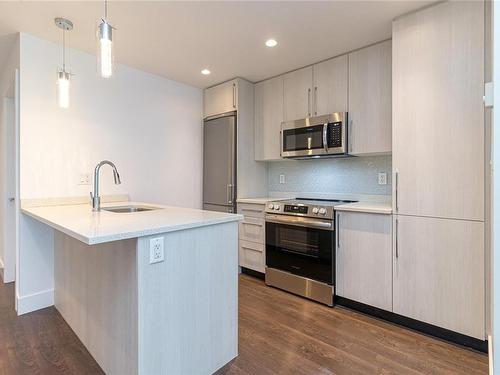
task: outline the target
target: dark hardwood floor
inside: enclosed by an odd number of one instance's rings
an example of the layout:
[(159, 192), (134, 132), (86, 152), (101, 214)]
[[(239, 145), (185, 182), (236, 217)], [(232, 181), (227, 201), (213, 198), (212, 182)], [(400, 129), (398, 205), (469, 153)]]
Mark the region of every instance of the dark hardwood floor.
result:
[(0, 375), (29, 375), (83, 374), (87, 375), (104, 374), (98, 365), (80, 341), (55, 308), (51, 307), (18, 317), (14, 307), (14, 283), (4, 284), (0, 279)]
[(239, 324), (239, 357), (219, 371), (218, 375), (225, 374), (375, 374), (488, 374), (488, 359), (486, 355), (460, 347), (343, 308), (330, 308), (272, 288), (266, 287), (262, 281), (243, 274), (240, 279)]
[[(240, 320), (239, 357), (220, 370), (218, 374), (412, 374), (488, 374), (488, 359), (485, 355), (443, 342), (400, 327), (341, 308), (332, 309), (266, 286), (261, 281), (242, 274), (240, 281)], [(14, 308), (14, 284), (3, 285), (0, 281), (0, 375), (49, 374), (102, 374), (102, 371), (54, 307), (17, 317)]]

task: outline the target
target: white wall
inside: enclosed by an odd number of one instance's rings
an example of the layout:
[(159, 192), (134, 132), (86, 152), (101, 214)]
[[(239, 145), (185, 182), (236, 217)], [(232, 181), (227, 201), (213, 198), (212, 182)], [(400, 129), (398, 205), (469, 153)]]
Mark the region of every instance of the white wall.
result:
[[(0, 267), (4, 267), (2, 279), (6, 282), (11, 282), (15, 280), (16, 250), (15, 245), (12, 241), (16, 235), (11, 233), (10, 237), (5, 235), (6, 230), (13, 230), (9, 225), (16, 219), (7, 215), (9, 206), (13, 204), (7, 201), (7, 196), (13, 194), (9, 191), (7, 177), (8, 173), (7, 162), (7, 141), (13, 142), (13, 139), (8, 140), (8, 130), (7, 124), (12, 125), (14, 113), (12, 111), (13, 100), (15, 95), (15, 90), (13, 86), (15, 82), (15, 75), (16, 71), (19, 67), (19, 39), (17, 35), (9, 35), (2, 38), (1, 43), (6, 43), (12, 45), (11, 49), (2, 66), (0, 72)], [(9, 213), (13, 215), (12, 208)], [(12, 128), (9, 129), (12, 133)]]
[(107, 80), (97, 77), (95, 56), (68, 48), (68, 67), (73, 74), (70, 97), (70, 108), (64, 110), (57, 107), (56, 70), (61, 65), (61, 46), (25, 34), (21, 35), (21, 199), (87, 195), (92, 186), (78, 186), (80, 174), (92, 172), (95, 165), (102, 159), (109, 159), (116, 163), (122, 178), (122, 186), (113, 186), (110, 170), (101, 180), (103, 194), (127, 192), (131, 194), (132, 199), (191, 207), (201, 207), (202, 149), (202, 94), (201, 90), (118, 64), (114, 78)]
[[(82, 173), (91, 173), (99, 160), (108, 159), (116, 163), (123, 183), (115, 187), (109, 167), (102, 168), (101, 194), (129, 193), (133, 200), (200, 208), (202, 199), (202, 90), (117, 64), (114, 77), (108, 80), (97, 78), (95, 56), (71, 49), (67, 49), (67, 67), (73, 73), (70, 96), (70, 109), (60, 109), (57, 105), (56, 72), (61, 63), (61, 46), (26, 34), (21, 34), (21, 56), (20, 193), (21, 199), (88, 195), (93, 186), (78, 184)], [(51, 304), (53, 296), (53, 234), (51, 229), (23, 216), (20, 225), (20, 270), (18, 304), (18, 312), (22, 313)]]

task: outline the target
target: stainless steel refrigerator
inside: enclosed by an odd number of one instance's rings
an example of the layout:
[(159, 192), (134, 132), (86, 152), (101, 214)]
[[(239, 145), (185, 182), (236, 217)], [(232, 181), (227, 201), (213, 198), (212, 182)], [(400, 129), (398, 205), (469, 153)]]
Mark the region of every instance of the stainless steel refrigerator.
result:
[(208, 118), (204, 122), (203, 174), (203, 209), (213, 211), (232, 213), (236, 212), (236, 113), (234, 112), (220, 116)]

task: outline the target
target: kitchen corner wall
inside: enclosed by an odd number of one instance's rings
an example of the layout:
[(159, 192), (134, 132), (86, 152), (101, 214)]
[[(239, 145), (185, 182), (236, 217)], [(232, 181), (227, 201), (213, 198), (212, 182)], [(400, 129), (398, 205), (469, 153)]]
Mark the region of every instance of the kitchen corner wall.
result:
[[(382, 199), (391, 194), (391, 183), (392, 167), (390, 154), (381, 156), (369, 156), (344, 158), (297, 160), (289, 160), (269, 163), (268, 176), (268, 189), (271, 196), (278, 196), (282, 194), (291, 193), (298, 196), (302, 194), (331, 196), (343, 196), (347, 198), (357, 196), (378, 196)], [(387, 172), (387, 185), (378, 185), (378, 172)], [(280, 184), (280, 175), (285, 175), (285, 184)]]

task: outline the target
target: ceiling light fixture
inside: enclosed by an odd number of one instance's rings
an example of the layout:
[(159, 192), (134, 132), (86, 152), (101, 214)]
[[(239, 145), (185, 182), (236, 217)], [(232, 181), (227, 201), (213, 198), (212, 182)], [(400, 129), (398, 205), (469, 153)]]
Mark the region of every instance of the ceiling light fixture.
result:
[(99, 50), (98, 54), (99, 58), (98, 64), (99, 66), (100, 76), (104, 78), (108, 78), (112, 76), (113, 72), (113, 55), (112, 34), (114, 27), (108, 23), (108, 4), (107, 0), (104, 0), (104, 18), (101, 19), (101, 22), (98, 28), (99, 46)]
[(271, 47), (271, 48), (276, 46), (278, 44), (276, 40), (274, 39), (270, 39), (266, 41), (265, 44), (267, 47)]
[(206, 75), (212, 74), (211, 73), (211, 71), (207, 69), (203, 69), (201, 72), (201, 74)]
[(62, 39), (62, 68), (58, 70), (57, 74), (58, 80), (57, 82), (58, 86), (58, 100), (60, 108), (69, 108), (69, 100), (70, 78), (71, 74), (66, 71), (65, 46), (65, 32), (73, 29), (73, 23), (67, 19), (61, 18), (55, 18), (55, 22), (56, 26), (62, 29), (63, 36)]

